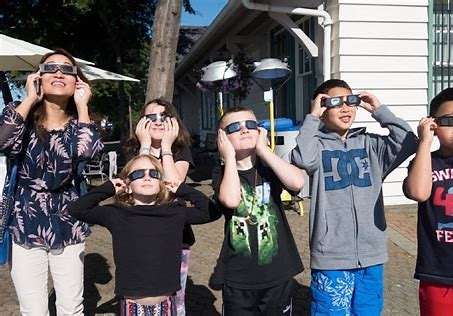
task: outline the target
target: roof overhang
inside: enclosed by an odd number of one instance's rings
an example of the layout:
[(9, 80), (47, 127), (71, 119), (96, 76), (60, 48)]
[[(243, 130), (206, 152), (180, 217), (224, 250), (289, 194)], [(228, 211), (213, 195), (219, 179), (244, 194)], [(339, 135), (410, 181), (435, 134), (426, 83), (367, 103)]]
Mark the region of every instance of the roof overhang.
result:
[[(245, 16), (253, 11), (245, 7), (242, 0), (230, 0), (209, 26), (206, 32), (197, 42), (186, 56), (182, 60), (177, 67), (175, 73), (175, 78), (176, 80), (185, 75), (191, 68), (195, 64), (205, 57), (211, 48), (216, 45), (225, 38), (225, 34), (233, 27), (237, 25)], [(324, 0), (255, 0), (251, 3), (268, 6), (270, 11), (272, 6), (295, 8), (299, 8), (300, 7), (314, 9), (324, 2)]]
[(242, 4), (242, 0), (230, 0), (209, 26), (205, 34), (198, 40), (189, 53), (182, 60), (177, 67), (175, 73), (175, 79), (177, 79), (185, 74), (205, 53), (213, 45), (219, 43), (219, 38), (229, 28), (233, 26), (238, 16), (244, 14), (247, 10)]

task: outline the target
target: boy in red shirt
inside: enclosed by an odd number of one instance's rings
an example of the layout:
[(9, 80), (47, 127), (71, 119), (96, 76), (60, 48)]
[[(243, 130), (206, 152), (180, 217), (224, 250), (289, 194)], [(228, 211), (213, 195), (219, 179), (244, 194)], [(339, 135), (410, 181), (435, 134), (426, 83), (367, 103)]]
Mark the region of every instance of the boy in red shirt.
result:
[[(421, 316), (443, 316), (452, 315), (453, 311), (453, 172), (453, 88), (448, 88), (440, 92), (430, 103), (430, 116), (421, 119), (418, 127), (419, 145), (415, 157), (410, 164), (408, 175), (404, 183), (405, 196), (418, 202), (418, 226), (417, 230), (418, 244), (418, 249), (415, 278), (420, 280), (419, 291), (420, 312)], [(431, 153), (431, 146), (435, 134), (438, 138), (440, 145), (440, 149)]]

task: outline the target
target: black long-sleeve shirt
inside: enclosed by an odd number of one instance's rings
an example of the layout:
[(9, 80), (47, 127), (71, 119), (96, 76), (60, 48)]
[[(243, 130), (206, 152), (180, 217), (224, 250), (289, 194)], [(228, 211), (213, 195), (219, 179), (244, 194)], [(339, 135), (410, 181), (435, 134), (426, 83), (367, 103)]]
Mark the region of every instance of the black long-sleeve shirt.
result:
[[(185, 224), (201, 224), (217, 220), (221, 215), (210, 199), (198, 191), (187, 185), (181, 184), (176, 193), (177, 198), (174, 202), (158, 205), (141, 205), (129, 206), (114, 204), (99, 206), (98, 203), (114, 195), (115, 191), (113, 184), (109, 180), (107, 183), (92, 190), (69, 206), (69, 213), (76, 218), (89, 223), (98, 224), (107, 228), (112, 236), (114, 261), (116, 266), (115, 279), (115, 293), (122, 296), (133, 297), (159, 296), (177, 291), (180, 287), (180, 271), (183, 228)], [(186, 207), (186, 200), (191, 202), (195, 207)]]

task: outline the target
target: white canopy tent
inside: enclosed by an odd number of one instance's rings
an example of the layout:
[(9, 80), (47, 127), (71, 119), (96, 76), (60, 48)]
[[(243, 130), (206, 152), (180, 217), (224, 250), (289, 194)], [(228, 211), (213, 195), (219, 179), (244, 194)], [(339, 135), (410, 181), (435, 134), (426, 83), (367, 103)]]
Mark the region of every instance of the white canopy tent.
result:
[(84, 64), (81, 65), (81, 67), (82, 71), (87, 78), (87, 79), (91, 81), (98, 80), (124, 81), (139, 82), (140, 80), (130, 77), (105, 70), (99, 68)]
[[(44, 47), (21, 40), (10, 37), (0, 33), (0, 71), (32, 71), (36, 69), (42, 56), (47, 53), (53, 51)], [(89, 80), (116, 80), (139, 82), (139, 80), (137, 79), (94, 67), (93, 68), (94, 63), (79, 58), (75, 58), (82, 70)]]
[[(37, 66), (42, 56), (52, 50), (21, 40), (10, 37), (0, 33), (0, 71), (33, 71)], [(94, 63), (77, 58), (75, 59), (79, 64), (94, 65)]]

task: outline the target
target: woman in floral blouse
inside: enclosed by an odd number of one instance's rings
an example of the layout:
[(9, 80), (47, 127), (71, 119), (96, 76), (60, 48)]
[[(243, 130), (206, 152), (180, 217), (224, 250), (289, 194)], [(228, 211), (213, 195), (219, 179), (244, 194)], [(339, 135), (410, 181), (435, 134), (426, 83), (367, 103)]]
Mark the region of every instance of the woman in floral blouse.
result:
[(86, 79), (72, 56), (64, 50), (57, 50), (47, 54), (42, 58), (39, 71), (28, 76), (26, 84), (27, 96), (17, 107), (8, 104), (0, 120), (0, 150), (18, 164), (15, 197), (9, 227), (13, 239), (11, 273), (19, 300), (21, 313), (25, 315), (46, 315), (48, 311), (47, 284), (49, 267), (57, 297), (56, 305), (58, 315), (83, 315), (83, 266), (84, 242), (90, 231), (88, 225), (70, 216), (67, 211), (67, 204), (79, 196), (75, 183), (77, 172), (77, 165), (82, 161), (91, 158), (103, 148), (99, 135), (89, 117), (88, 107), (91, 91)]

